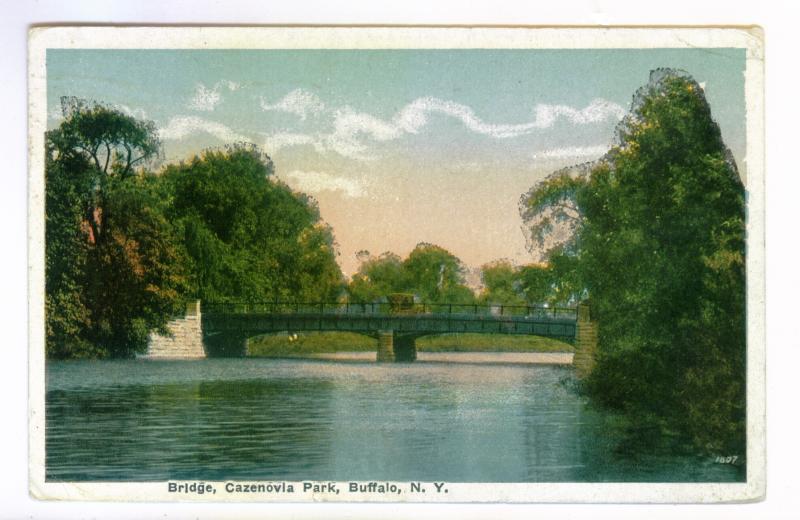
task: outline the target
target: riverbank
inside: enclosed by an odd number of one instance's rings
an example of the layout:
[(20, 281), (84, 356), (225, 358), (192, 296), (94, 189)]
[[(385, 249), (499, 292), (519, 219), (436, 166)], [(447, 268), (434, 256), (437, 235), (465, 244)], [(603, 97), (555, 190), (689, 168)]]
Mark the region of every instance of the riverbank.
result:
[[(274, 334), (250, 339), (248, 346), (248, 355), (252, 357), (316, 357), (341, 353), (374, 353), (377, 349), (377, 340), (360, 334), (345, 332), (312, 332), (297, 334), (296, 339), (285, 334)], [(495, 334), (444, 334), (436, 336), (425, 336), (416, 340), (418, 354), (454, 352), (467, 353), (471, 352), (536, 353), (572, 353), (575, 349), (569, 344), (547, 338), (532, 336), (518, 336)]]

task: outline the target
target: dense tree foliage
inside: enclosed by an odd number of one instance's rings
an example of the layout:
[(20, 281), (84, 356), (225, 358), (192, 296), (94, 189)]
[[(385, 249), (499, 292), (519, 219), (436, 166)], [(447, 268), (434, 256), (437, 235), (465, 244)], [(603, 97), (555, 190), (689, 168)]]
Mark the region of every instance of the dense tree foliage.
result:
[(372, 301), (384, 298), (393, 293), (407, 293), (415, 295), (424, 302), (470, 303), (474, 301), (474, 293), (465, 283), (465, 269), (462, 262), (450, 252), (438, 246), (427, 243), (419, 243), (404, 260), (392, 253), (384, 253), (378, 257), (371, 257), (368, 252), (360, 252), (361, 264), (357, 273), (353, 275), (348, 290), (351, 301)]
[(408, 291), (417, 294), (423, 301), (432, 302), (467, 303), (474, 299), (474, 294), (465, 284), (465, 268), (461, 260), (445, 249), (429, 243), (419, 243), (403, 262), (403, 269), (407, 275)]
[(408, 286), (406, 273), (403, 268), (403, 263), (401, 258), (393, 253), (386, 252), (377, 257), (373, 257), (366, 251), (361, 251), (358, 256), (361, 261), (359, 269), (352, 277), (348, 289), (349, 298), (353, 301), (362, 302), (370, 302), (375, 301), (394, 293), (401, 293), (407, 290)]
[(331, 229), (320, 221), (319, 211), (314, 201), (305, 195), (296, 193), (273, 178), (273, 165), (270, 159), (251, 146), (237, 145), (226, 151), (208, 151), (188, 162), (166, 167), (160, 176), (164, 197), (171, 201), (167, 214), (182, 236), (189, 261), (190, 295), (205, 301), (246, 301), (299, 300), (312, 301), (336, 299), (343, 288), (343, 279), (335, 258), (335, 245)]
[(580, 291), (573, 267), (574, 258), (564, 255), (553, 256), (549, 264), (532, 264), (517, 266), (506, 260), (499, 260), (482, 266), (481, 271), (483, 289), (479, 297), (480, 301), (491, 304), (522, 305), (545, 305), (570, 306), (577, 303)]
[(143, 170), (137, 166), (157, 153), (158, 142), (151, 125), (137, 122), (113, 108), (66, 98), (61, 101), (65, 120), (57, 129), (47, 132), (45, 168), (46, 192), (46, 345), (50, 357), (127, 357), (144, 348), (149, 330), (163, 330), (168, 317), (180, 308), (180, 295), (183, 279), (179, 252), (157, 198), (153, 196)]
[(524, 305), (525, 301), (523, 295), (520, 270), (508, 260), (498, 260), (481, 266), (481, 279), (483, 284), (483, 288), (478, 298), (482, 303), (491, 304), (514, 305)]
[(564, 263), (564, 272), (571, 273), (571, 292), (580, 287), (591, 299), (593, 316), (600, 322), (599, 357), (585, 388), (602, 403), (643, 416), (650, 416), (693, 437), (698, 444), (710, 450), (743, 453), (745, 410), (745, 233), (744, 188), (699, 85), (683, 73), (667, 70), (653, 72), (650, 83), (637, 93), (631, 112), (619, 126), (616, 145), (603, 159), (586, 171), (563, 172), (546, 180), (524, 198), (523, 215), (552, 214), (552, 201), (569, 208), (577, 223), (569, 240), (558, 240), (562, 248), (550, 253), (551, 261)]
[(45, 230), (45, 331), (47, 355), (53, 357), (83, 357), (96, 355), (95, 348), (87, 341), (87, 334), (91, 324), (89, 309), (86, 302), (85, 285), (88, 258), (90, 247), (87, 230), (83, 227), (86, 208), (92, 195), (91, 170), (89, 163), (79, 155), (59, 155), (52, 141), (48, 138), (45, 159), (45, 205), (46, 209)]
[(165, 332), (168, 319), (182, 311), (185, 299), (262, 301), (279, 299), (316, 300), (337, 298), (345, 286), (335, 258), (335, 244), (331, 229), (322, 222), (314, 200), (274, 180), (272, 162), (254, 147), (234, 146), (225, 151), (210, 151), (185, 163), (167, 166), (158, 174), (144, 170), (145, 162), (159, 153), (159, 142), (152, 123), (139, 121), (111, 107), (67, 98), (61, 101), (65, 118), (59, 127), (46, 134), (46, 296), (46, 354), (52, 358), (95, 357), (130, 357), (144, 350), (151, 331)]
[(95, 244), (89, 255), (88, 264), (91, 270), (87, 278), (85, 298), (91, 310), (92, 328), (89, 337), (92, 344), (102, 346), (106, 355), (113, 357), (128, 357), (145, 349), (149, 333), (153, 330), (163, 331), (167, 320), (182, 309), (185, 291), (185, 264), (181, 249), (170, 225), (165, 217), (162, 201), (154, 192), (147, 179), (137, 176), (124, 180), (111, 182), (106, 186), (102, 211), (103, 240)]
[(574, 291), (564, 290), (567, 285), (571, 289), (574, 284), (569, 257), (550, 265), (538, 264), (518, 266), (507, 260), (498, 260), (481, 266), (482, 288), (477, 296), (465, 281), (466, 268), (459, 259), (441, 247), (426, 243), (419, 243), (405, 260), (390, 251), (376, 257), (363, 250), (358, 254), (361, 264), (348, 285), (348, 294), (351, 301), (366, 302), (382, 300), (393, 294), (412, 294), (422, 301), (432, 303), (476, 303), (498, 305), (540, 305), (544, 304), (571, 305), (576, 301)]

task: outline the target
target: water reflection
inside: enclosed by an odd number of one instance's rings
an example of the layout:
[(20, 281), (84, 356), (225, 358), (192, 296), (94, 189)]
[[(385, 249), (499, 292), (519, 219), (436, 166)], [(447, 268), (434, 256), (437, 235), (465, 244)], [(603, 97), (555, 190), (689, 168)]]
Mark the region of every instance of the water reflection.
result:
[[(303, 475), (329, 458), (331, 381), (305, 381), (293, 379), (284, 381), (251, 380), (228, 382), (223, 381), (145, 386), (133, 385), (48, 393), (47, 464), (49, 478), (63, 480), (153, 480), (197, 478), (199, 472), (204, 479), (221, 479), (270, 474), (284, 478)], [(308, 400), (314, 401), (314, 407), (301, 414), (296, 411)]]
[(426, 363), (390, 365), (238, 359), (183, 362), (89, 362), (49, 363), (47, 373), (46, 479), (51, 480), (263, 479), (268, 480), (406, 480), (467, 482), (652, 481), (732, 481), (744, 476), (729, 466), (714, 465), (671, 448), (661, 451), (633, 442), (613, 426), (613, 419), (592, 408), (560, 381), (572, 373), (565, 367)]

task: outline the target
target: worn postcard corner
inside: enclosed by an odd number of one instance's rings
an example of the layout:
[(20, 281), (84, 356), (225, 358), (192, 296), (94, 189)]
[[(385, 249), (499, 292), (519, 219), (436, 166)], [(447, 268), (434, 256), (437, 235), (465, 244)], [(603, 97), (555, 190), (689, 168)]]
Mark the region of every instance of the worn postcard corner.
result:
[(30, 495), (40, 500), (248, 502), (744, 502), (764, 499), (765, 485), (763, 30), (758, 26), (725, 28), (129, 27), (36, 26), (29, 31)]

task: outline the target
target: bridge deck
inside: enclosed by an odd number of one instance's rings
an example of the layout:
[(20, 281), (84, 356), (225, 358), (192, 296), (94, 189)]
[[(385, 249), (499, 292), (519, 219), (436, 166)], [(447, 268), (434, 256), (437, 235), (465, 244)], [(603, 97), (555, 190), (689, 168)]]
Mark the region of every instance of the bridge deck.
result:
[(553, 308), (528, 306), (442, 304), (421, 303), (401, 308), (383, 303), (275, 303), (240, 303), (204, 304), (202, 316), (204, 334), (235, 333), (251, 335), (285, 331), (341, 331), (356, 332), (372, 335), (389, 330), (409, 336), (418, 336), (447, 333), (487, 333), (535, 335), (570, 341), (575, 340), (577, 316), (575, 308)]

